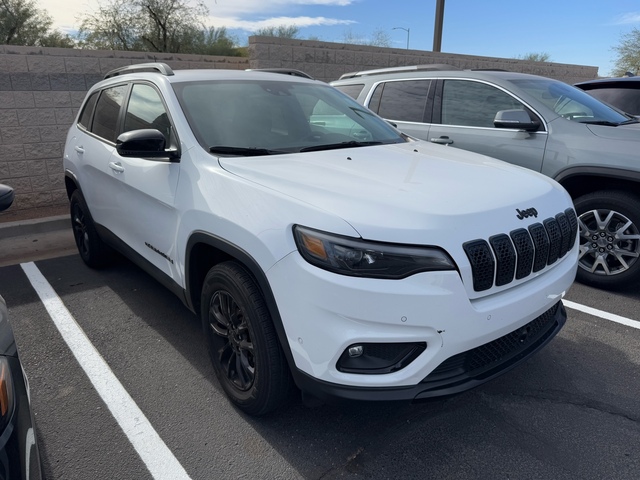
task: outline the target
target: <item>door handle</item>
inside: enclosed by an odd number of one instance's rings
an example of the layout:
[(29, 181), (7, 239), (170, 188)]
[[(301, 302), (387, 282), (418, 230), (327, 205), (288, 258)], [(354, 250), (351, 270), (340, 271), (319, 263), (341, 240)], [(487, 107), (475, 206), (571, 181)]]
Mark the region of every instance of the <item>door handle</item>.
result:
[(125, 171), (124, 167), (118, 162), (109, 162), (109, 167), (114, 171), (118, 173), (121, 173)]
[(453, 144), (453, 140), (452, 140), (447, 136), (442, 136), (438, 138), (432, 138), (431, 137), (430, 142), (438, 144), (447, 145)]
[(84, 152), (84, 148), (80, 146), (74, 146), (74, 150), (78, 153), (83, 154)]

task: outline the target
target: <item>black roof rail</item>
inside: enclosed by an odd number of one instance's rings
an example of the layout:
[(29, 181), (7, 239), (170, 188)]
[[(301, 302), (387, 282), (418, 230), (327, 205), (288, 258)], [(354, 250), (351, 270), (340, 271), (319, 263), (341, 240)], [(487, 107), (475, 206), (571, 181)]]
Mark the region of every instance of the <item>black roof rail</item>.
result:
[(287, 68), (260, 68), (256, 69), (246, 69), (246, 71), (259, 71), (264, 72), (277, 73), (305, 78), (314, 80), (314, 78), (308, 74), (300, 70)]
[(105, 74), (104, 79), (106, 79), (125, 74), (139, 72), (149, 71), (161, 73), (162, 75), (169, 76), (174, 75), (173, 71), (167, 64), (160, 62), (151, 63), (133, 64), (111, 70)]
[(404, 66), (377, 69), (362, 71), (346, 73), (341, 76), (340, 79), (345, 79), (365, 76), (378, 75), (390, 73), (421, 71), (457, 71), (461, 70), (460, 68), (446, 64), (426, 64), (422, 65)]

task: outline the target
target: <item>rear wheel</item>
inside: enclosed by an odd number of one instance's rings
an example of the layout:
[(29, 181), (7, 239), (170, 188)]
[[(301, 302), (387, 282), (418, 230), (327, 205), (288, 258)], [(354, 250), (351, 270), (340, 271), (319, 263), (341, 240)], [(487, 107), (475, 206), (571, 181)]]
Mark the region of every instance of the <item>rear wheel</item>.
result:
[(637, 196), (621, 191), (597, 191), (575, 199), (575, 206), (578, 217), (580, 236), (579, 268), (577, 275), (578, 281), (595, 287), (616, 289), (630, 286), (640, 280), (640, 200)]
[(281, 348), (270, 316), (262, 295), (253, 278), (240, 264), (230, 261), (213, 267), (205, 278), (201, 300), (201, 316), (207, 339), (211, 360), (218, 379), (225, 392), (234, 404), (247, 413), (253, 415), (263, 415), (283, 404), (289, 395), (292, 383), (287, 363)]
[(70, 199), (70, 209), (72, 229), (74, 237), (80, 256), (87, 265), (93, 268), (98, 268), (103, 266), (107, 263), (112, 253), (109, 247), (102, 241), (97, 232), (93, 221), (83, 196), (78, 189), (72, 195)]

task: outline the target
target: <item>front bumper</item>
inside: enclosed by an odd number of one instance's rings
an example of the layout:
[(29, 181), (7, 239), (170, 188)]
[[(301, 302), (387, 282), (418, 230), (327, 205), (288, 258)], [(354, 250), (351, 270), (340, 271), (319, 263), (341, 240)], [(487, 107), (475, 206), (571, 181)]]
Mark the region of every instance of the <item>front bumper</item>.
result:
[(561, 329), (566, 321), (566, 311), (561, 301), (550, 309), (523, 327), (493, 341), (447, 359), (418, 384), (406, 387), (380, 388), (353, 387), (320, 381), (300, 371), (294, 372), (294, 377), (298, 386), (304, 393), (328, 403), (337, 403), (344, 400), (365, 401), (417, 401), (456, 394), (480, 385), (508, 371), (524, 361), (546, 345)]
[[(387, 280), (347, 277), (322, 270), (309, 265), (295, 252), (279, 262), (267, 272), (285, 332), (285, 347), (291, 354), (293, 376), (302, 390), (320, 398), (336, 397), (373, 400), (411, 399), (450, 394), (471, 388), (511, 368), (546, 344), (562, 327), (567, 316), (560, 302), (575, 278), (576, 262), (568, 256), (550, 269), (522, 284), (471, 301), (458, 273), (454, 271), (421, 273), (401, 280)], [(339, 359), (350, 346), (360, 344), (405, 343), (427, 344), (423, 352), (399, 369), (383, 373), (355, 373), (338, 368)], [(529, 339), (493, 362), (470, 368), (466, 362), (473, 362), (473, 356), (496, 344), (499, 339), (508, 340), (510, 334)]]

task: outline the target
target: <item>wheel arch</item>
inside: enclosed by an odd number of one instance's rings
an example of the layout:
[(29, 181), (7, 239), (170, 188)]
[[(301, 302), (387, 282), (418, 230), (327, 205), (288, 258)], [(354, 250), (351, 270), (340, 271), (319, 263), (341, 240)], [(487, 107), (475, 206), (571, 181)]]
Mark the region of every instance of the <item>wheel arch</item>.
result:
[(185, 297), (191, 310), (198, 315), (200, 314), (200, 297), (205, 277), (210, 269), (214, 266), (225, 261), (235, 261), (240, 264), (251, 274), (262, 294), (272, 319), (282, 348), (292, 371), (294, 370), (295, 364), (287, 339), (285, 331), (273, 293), (265, 273), (256, 260), (247, 252), (241, 248), (221, 238), (206, 232), (194, 232), (190, 237), (187, 243), (185, 262), (185, 279), (186, 293)]
[(74, 191), (78, 190), (82, 193), (78, 180), (74, 173), (69, 170), (66, 170), (64, 179), (67, 196), (69, 201)]
[(600, 190), (612, 190), (625, 191), (636, 196), (640, 186), (640, 172), (636, 172), (628, 170), (604, 167), (597, 167), (581, 168), (571, 168), (564, 170), (554, 178), (568, 191), (573, 200), (583, 195)]

